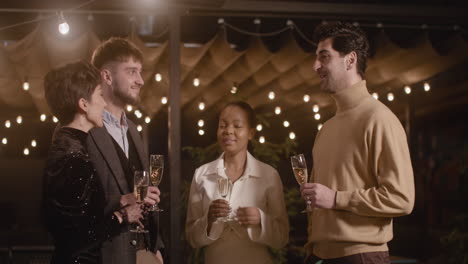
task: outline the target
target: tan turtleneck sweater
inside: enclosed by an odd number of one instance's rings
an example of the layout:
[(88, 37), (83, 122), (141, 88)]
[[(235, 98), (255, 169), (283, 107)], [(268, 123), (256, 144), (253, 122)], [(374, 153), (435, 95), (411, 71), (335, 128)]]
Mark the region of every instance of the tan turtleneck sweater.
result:
[(337, 114), (326, 122), (316, 137), (313, 152), (314, 165), (312, 181), (326, 186), (337, 191), (335, 209), (316, 209), (309, 215), (308, 242), (305, 246), (309, 254), (313, 252), (317, 256), (324, 259), (335, 258), (361, 253), (388, 250), (387, 243), (393, 238), (392, 217), (406, 215), (411, 212), (414, 204), (414, 184), (412, 167), (405, 132), (398, 118), (383, 104), (368, 93), (365, 80), (333, 95), (337, 105)]

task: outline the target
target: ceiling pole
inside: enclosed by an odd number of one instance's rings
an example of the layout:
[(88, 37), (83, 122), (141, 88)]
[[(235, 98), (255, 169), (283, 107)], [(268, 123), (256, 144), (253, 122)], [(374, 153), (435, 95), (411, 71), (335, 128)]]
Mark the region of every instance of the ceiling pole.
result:
[(170, 183), (170, 237), (170, 263), (175, 264), (179, 264), (181, 255), (180, 226), (181, 216), (179, 208), (181, 207), (180, 194), (181, 172), (181, 117), (180, 94), (180, 16), (177, 8), (171, 8), (169, 11), (169, 51), (170, 57), (169, 72), (170, 80), (169, 87), (168, 136), (169, 169)]

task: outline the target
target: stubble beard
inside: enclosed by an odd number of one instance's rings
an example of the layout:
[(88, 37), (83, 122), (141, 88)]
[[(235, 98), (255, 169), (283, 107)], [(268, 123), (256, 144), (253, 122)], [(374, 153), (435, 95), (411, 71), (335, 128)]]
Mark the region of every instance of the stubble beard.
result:
[(138, 94), (136, 97), (132, 97), (129, 93), (118, 87), (115, 87), (118, 89), (114, 89), (114, 96), (125, 105), (138, 105), (140, 102), (140, 97)]

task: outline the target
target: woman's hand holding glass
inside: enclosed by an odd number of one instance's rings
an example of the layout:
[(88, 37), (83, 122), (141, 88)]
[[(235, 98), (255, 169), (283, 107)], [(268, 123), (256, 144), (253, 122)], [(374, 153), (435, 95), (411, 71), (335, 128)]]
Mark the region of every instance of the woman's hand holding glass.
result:
[(208, 216), (208, 221), (210, 224), (214, 222), (220, 218), (222, 219), (227, 218), (231, 211), (231, 209), (227, 200), (222, 199), (213, 200), (209, 207)]
[(260, 212), (258, 208), (254, 207), (240, 207), (237, 211), (237, 219), (239, 223), (240, 224), (245, 226), (250, 225), (260, 225), (261, 221)]

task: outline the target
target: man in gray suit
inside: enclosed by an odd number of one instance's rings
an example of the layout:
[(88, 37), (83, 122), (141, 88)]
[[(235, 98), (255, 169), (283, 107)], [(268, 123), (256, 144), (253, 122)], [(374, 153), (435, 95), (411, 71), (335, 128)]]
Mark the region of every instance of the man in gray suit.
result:
[[(89, 154), (104, 190), (105, 196), (105, 211), (114, 211), (122, 206), (136, 202), (133, 192), (133, 171), (138, 170), (148, 170), (148, 155), (145, 150), (143, 143), (134, 123), (125, 116), (125, 105), (136, 105), (140, 100), (140, 90), (144, 83), (141, 75), (143, 58), (141, 51), (133, 44), (123, 38), (110, 38), (99, 46), (94, 52), (91, 63), (100, 70), (103, 96), (107, 104), (103, 113), (104, 127), (92, 129), (89, 134), (88, 145)], [(129, 231), (130, 227), (123, 230), (119, 236), (111, 238), (103, 243), (102, 254), (102, 263), (111, 264), (129, 264), (142, 263), (142, 256), (150, 257), (152, 263), (163, 263), (160, 250), (163, 246), (158, 230), (158, 212), (152, 212), (148, 217), (145, 228), (150, 231), (148, 235), (138, 234)], [(144, 203), (150, 205), (159, 203), (159, 188), (150, 186)]]

